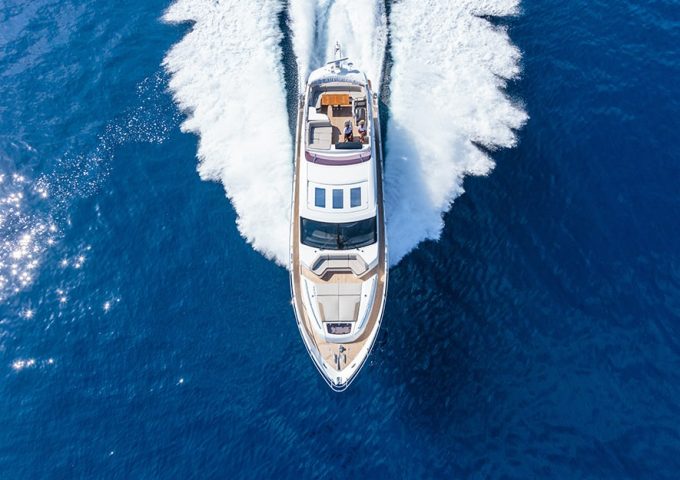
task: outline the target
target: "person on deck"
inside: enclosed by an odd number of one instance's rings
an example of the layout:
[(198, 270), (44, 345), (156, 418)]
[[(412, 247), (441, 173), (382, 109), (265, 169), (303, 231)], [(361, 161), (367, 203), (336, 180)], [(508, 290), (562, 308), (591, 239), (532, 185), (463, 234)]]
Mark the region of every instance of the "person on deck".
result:
[(358, 131), (361, 143), (366, 143), (366, 138), (367, 130), (365, 124), (365, 122), (362, 118), (359, 123), (358, 127)]
[(353, 128), (351, 123), (349, 120), (345, 122), (344, 135), (344, 141), (347, 142), (353, 142)]

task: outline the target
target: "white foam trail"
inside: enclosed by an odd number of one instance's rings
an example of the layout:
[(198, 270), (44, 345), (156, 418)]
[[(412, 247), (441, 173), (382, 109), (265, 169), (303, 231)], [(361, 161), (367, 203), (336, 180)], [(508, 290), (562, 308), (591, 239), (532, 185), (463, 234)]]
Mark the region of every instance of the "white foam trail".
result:
[(507, 16), (517, 14), (519, 1), (515, 0), (459, 0), (455, 2), (436, 0), (402, 0), (393, 5), (390, 18), (393, 62), (391, 73), (390, 117), (387, 130), (385, 189), (391, 262), (395, 263), (425, 239), (438, 239), (443, 226), (442, 215), (463, 191), (462, 181), (465, 175), (485, 175), (494, 167), (493, 161), (471, 143), (476, 142), (490, 149), (515, 146), (517, 130), (527, 119), (526, 113), (503, 92), (508, 80), (519, 75), (520, 52), (511, 42), (504, 28), (494, 26), (478, 16)]
[(377, 90), (380, 85), (387, 34), (387, 20), (383, 1), (349, 0), (338, 0), (332, 5), (328, 22), (328, 43), (326, 49), (327, 58), (332, 58), (336, 41), (341, 43), (344, 56), (349, 56), (355, 66), (364, 71)]
[[(518, 0), (401, 0), (392, 6), (391, 31), (394, 62), (391, 73), (390, 116), (387, 132), (385, 189), (391, 262), (397, 262), (423, 239), (437, 239), (442, 229), (442, 215), (462, 192), (463, 176), (488, 174), (494, 162), (471, 142), (482, 144), (491, 149), (515, 145), (516, 131), (527, 119), (526, 113), (503, 93), (508, 80), (519, 75), (520, 52), (512, 45), (505, 29), (491, 25), (479, 16), (506, 16), (518, 13)], [(170, 87), (179, 106), (188, 116), (182, 129), (199, 134), (198, 171), (203, 179), (221, 181), (237, 212), (239, 231), (255, 248), (281, 264), (287, 264), (292, 161), (292, 142), (287, 122), (278, 19), (283, 4), (279, 1), (241, 2), (237, 0), (178, 0), (165, 14), (164, 20), (175, 23), (194, 21), (194, 27), (168, 54), (163, 64), (171, 74)], [(367, 72), (376, 87), (380, 84), (386, 40), (386, 21), (384, 3), (378, 0), (289, 0), (289, 19), (302, 87), (310, 71), (333, 57), (335, 41), (341, 42), (344, 54), (351, 57), (357, 67)]]
[(290, 0), (288, 12), (293, 44), (298, 66), (298, 84), (300, 93), (304, 91), (305, 85), (311, 69), (310, 65), (317, 65), (321, 60), (314, 58), (317, 17), (323, 1), (323, 9), (327, 9), (328, 0)]
[(292, 179), (292, 141), (288, 125), (280, 43), (282, 33), (278, 24), (278, 16), (282, 8), (281, 2), (276, 0), (245, 1), (237, 0), (178, 0), (165, 13), (164, 20), (173, 23), (194, 22), (192, 30), (170, 50), (163, 63), (171, 75), (170, 88), (178, 105), (188, 116), (181, 129), (199, 135), (198, 171), (202, 179), (222, 182), (238, 216), (237, 224), (240, 232), (257, 250), (281, 264), (288, 262), (290, 198)]
[(289, 12), (294, 49), (297, 56), (300, 84), (303, 89), (310, 71), (333, 59), (336, 41), (341, 44), (343, 55), (349, 57), (356, 67), (364, 71), (376, 87), (380, 85), (387, 34), (387, 21), (383, 1), (352, 0), (290, 0)]

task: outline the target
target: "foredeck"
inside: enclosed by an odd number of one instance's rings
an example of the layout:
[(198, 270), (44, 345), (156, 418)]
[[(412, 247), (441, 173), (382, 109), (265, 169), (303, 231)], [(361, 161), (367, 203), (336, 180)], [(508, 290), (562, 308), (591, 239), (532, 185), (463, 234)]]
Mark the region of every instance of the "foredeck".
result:
[[(354, 341), (341, 344), (328, 342), (315, 331), (301, 298), (301, 277), (304, 276), (318, 283), (341, 283), (360, 282), (360, 279), (351, 274), (343, 273), (331, 273), (321, 278), (301, 266), (299, 252), (300, 238), (300, 223), (299, 186), (300, 170), (302, 162), (300, 148), (304, 147), (304, 141), (298, 137), (296, 155), (293, 200), (293, 220), (291, 242), (292, 246), (291, 265), (291, 284), (296, 317), (302, 334), (320, 353), (323, 359), (330, 365), (335, 365), (338, 358), (342, 357), (343, 368), (354, 365), (358, 359), (363, 363), (366, 358), (357, 358), (362, 350), (367, 348), (369, 353), (376, 338), (382, 317), (384, 306), (387, 283), (386, 246), (386, 237), (383, 206), (382, 165), (382, 151), (377, 99), (373, 98), (373, 125), (376, 144), (377, 191), (379, 200), (377, 209), (378, 227), (378, 245), (379, 257), (377, 266), (361, 276), (363, 280), (377, 274), (377, 282), (374, 300), (362, 335)], [(340, 132), (346, 119), (351, 117), (351, 108), (347, 117), (341, 109), (336, 115), (332, 106), (327, 106), (330, 111), (328, 116), (334, 128)], [(298, 114), (298, 135), (303, 135), (305, 130), (302, 121), (302, 112)], [(362, 365), (358, 365), (356, 370), (351, 374), (348, 383), (354, 378)], [(326, 378), (331, 372), (321, 372)], [(320, 371), (322, 367), (317, 365)]]

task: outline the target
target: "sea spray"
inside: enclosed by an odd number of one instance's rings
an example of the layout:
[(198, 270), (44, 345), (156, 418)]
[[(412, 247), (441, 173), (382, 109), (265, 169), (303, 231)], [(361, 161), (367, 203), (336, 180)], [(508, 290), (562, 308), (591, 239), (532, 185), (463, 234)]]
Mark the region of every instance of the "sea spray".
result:
[[(317, 23), (319, 15), (319, 5), (322, 0), (290, 0), (289, 3), (288, 13), (293, 46), (298, 66), (299, 90), (302, 94), (306, 86), (306, 81), (311, 71), (311, 65), (317, 66), (322, 61), (318, 57), (315, 45), (316, 40), (319, 35), (317, 31)], [(322, 11), (327, 10), (329, 1), (325, 0)]]
[[(442, 216), (462, 192), (465, 175), (485, 175), (495, 166), (491, 158), (475, 145), (482, 145), (488, 150), (516, 145), (516, 132), (528, 118), (522, 107), (505, 94), (506, 83), (520, 74), (520, 52), (510, 41), (506, 29), (492, 24), (484, 17), (516, 15), (520, 6), (517, 0), (473, 1), (403, 0), (392, 5), (389, 33), (392, 47), (389, 110), (386, 139), (385, 197), (391, 263), (395, 263), (425, 239), (438, 239), (443, 226)], [(194, 22), (192, 30), (168, 52), (163, 64), (171, 74), (170, 86), (176, 102), (188, 117), (181, 127), (199, 136), (198, 169), (201, 179), (221, 181), (236, 211), (239, 231), (257, 250), (282, 265), (287, 265), (292, 174), (292, 146), (286, 114), (279, 21), (284, 2), (269, 0), (258, 2), (177, 0), (163, 16), (170, 23)], [(365, 71), (376, 89), (381, 84), (388, 23), (383, 2), (352, 0), (289, 0), (288, 16), (302, 91), (308, 74), (333, 57), (336, 40), (356, 67)]]
[(238, 230), (257, 250), (282, 265), (287, 264), (290, 217), (290, 197), (292, 178), (292, 141), (288, 125), (285, 88), (280, 45), (281, 35), (278, 18), (283, 7), (280, 1), (245, 2), (238, 0), (178, 0), (165, 12), (164, 20), (173, 23), (193, 22), (193, 28), (166, 55), (164, 65), (171, 75), (170, 88), (176, 102), (187, 116), (182, 126), (183, 131), (195, 133), (199, 136), (198, 153), (198, 171), (202, 179), (221, 182), (236, 211)]
[(289, 0), (289, 15), (294, 48), (297, 58), (302, 89), (311, 70), (321, 67), (326, 62), (334, 59), (336, 41), (340, 44), (343, 56), (349, 56), (355, 67), (365, 72), (376, 88), (380, 85), (383, 61), (387, 36), (387, 21), (384, 3), (380, 1), (350, 0)]
[(505, 90), (508, 80), (519, 76), (520, 51), (511, 43), (505, 28), (492, 25), (484, 16), (506, 16), (518, 14), (518, 0), (494, 1), (465, 0), (450, 2), (435, 0), (403, 0), (392, 5), (390, 28), (393, 64), (391, 70), (388, 127), (386, 137), (385, 199), (391, 262), (395, 263), (425, 239), (438, 239), (443, 226), (442, 214), (449, 209), (452, 201), (463, 193), (463, 178), (467, 175), (485, 175), (494, 167), (492, 159), (474, 144), (479, 144), (490, 150), (514, 146), (517, 140), (515, 131), (525, 123), (527, 116), (520, 106), (506, 95)]

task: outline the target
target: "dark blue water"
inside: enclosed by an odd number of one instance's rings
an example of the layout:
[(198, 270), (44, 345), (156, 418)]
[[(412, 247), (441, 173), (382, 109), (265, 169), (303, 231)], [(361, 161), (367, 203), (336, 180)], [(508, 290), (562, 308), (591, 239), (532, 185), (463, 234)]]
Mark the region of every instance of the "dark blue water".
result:
[(447, 215), (442, 240), (423, 244), (392, 270), (383, 330), (368, 363), (347, 393), (333, 394), (317, 373), (302, 344), (291, 310), (287, 273), (251, 249), (237, 233), (234, 213), (220, 185), (200, 181), (196, 172), (197, 138), (178, 131), (182, 118), (171, 100), (160, 61), (187, 30), (158, 21), (168, 2), (11, 0), (0, 5), (0, 276), (0, 477), (4, 479), (57, 478), (539, 478), (677, 478), (680, 467), (680, 132), (680, 8), (674, 0), (635, 2), (524, 0), (522, 17), (502, 21), (523, 53), (523, 75), (508, 92), (523, 102), (530, 117), (517, 148), (493, 153), (498, 166), (490, 176), (466, 179), (466, 192)]

